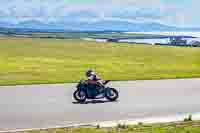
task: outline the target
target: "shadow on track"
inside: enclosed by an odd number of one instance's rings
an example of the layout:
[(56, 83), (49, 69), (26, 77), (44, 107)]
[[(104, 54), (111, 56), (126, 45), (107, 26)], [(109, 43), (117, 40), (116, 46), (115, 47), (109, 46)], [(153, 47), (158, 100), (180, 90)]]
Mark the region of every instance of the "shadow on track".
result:
[(112, 101), (98, 100), (90, 100), (92, 101), (87, 101), (83, 103), (75, 102), (71, 102), (74, 104), (100, 104), (112, 102), (118, 102), (116, 101)]

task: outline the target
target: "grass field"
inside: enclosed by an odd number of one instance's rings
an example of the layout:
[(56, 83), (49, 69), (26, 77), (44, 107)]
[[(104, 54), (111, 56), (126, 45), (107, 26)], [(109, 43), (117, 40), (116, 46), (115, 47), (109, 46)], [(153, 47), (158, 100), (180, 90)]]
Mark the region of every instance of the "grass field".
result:
[(145, 125), (127, 126), (121, 126), (113, 128), (98, 128), (100, 129), (94, 128), (78, 128), (70, 129), (64, 128), (56, 129), (52, 129), (37, 131), (18, 132), (21, 133), (200, 133), (200, 122), (198, 121), (194, 122), (194, 121), (192, 122), (183, 122), (173, 123), (157, 124)]
[(200, 77), (200, 48), (194, 48), (173, 47), (161, 46), (139, 45), (134, 45), (115, 43), (104, 43), (90, 42), (75, 40), (38, 39), (24, 38), (0, 38), (0, 85), (34, 84), (43, 83), (53, 83), (74, 82), (84, 78), (84, 71), (89, 68), (92, 68), (97, 71), (100, 76), (104, 79), (116, 80), (155, 79), (178, 78), (189, 78)]

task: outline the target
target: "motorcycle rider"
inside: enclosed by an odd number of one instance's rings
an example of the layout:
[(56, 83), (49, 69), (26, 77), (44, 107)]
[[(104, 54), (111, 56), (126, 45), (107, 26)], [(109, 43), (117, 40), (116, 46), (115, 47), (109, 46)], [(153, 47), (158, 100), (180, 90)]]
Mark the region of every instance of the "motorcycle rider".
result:
[(89, 93), (93, 96), (95, 96), (95, 94), (96, 94), (98, 90), (97, 91), (98, 85), (99, 87), (102, 83), (101, 82), (101, 78), (97, 75), (95, 73), (92, 69), (90, 69), (86, 71), (85, 74), (88, 80), (87, 79), (89, 91), (92, 93)]
[(88, 82), (92, 84), (97, 84), (98, 81), (102, 79), (101, 78), (95, 74), (95, 72), (91, 69), (90, 69), (86, 71), (86, 77), (88, 78)]

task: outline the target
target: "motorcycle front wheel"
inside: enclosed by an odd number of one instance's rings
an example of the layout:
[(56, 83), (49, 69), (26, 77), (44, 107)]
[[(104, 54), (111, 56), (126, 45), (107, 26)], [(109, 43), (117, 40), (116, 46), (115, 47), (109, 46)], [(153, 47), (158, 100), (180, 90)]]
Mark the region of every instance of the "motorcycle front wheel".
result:
[(110, 101), (116, 101), (118, 99), (119, 95), (117, 90), (113, 88), (108, 88), (105, 93), (105, 97)]
[(75, 99), (77, 102), (82, 103), (86, 101), (86, 93), (83, 91), (76, 90), (73, 94), (74, 99)]

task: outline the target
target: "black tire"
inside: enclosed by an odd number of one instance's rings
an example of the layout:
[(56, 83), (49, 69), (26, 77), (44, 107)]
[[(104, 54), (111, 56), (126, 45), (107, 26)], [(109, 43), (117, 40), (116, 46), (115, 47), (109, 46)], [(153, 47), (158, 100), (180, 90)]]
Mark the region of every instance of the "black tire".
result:
[[(117, 90), (113, 88), (108, 88), (105, 94), (105, 97), (110, 101), (116, 101), (118, 99), (119, 95)], [(111, 96), (110, 93), (114, 94), (114, 96)]]
[[(77, 102), (82, 103), (86, 101), (86, 93), (83, 91), (76, 90), (73, 94), (74, 99), (75, 99)], [(83, 96), (80, 96), (81, 95)]]

